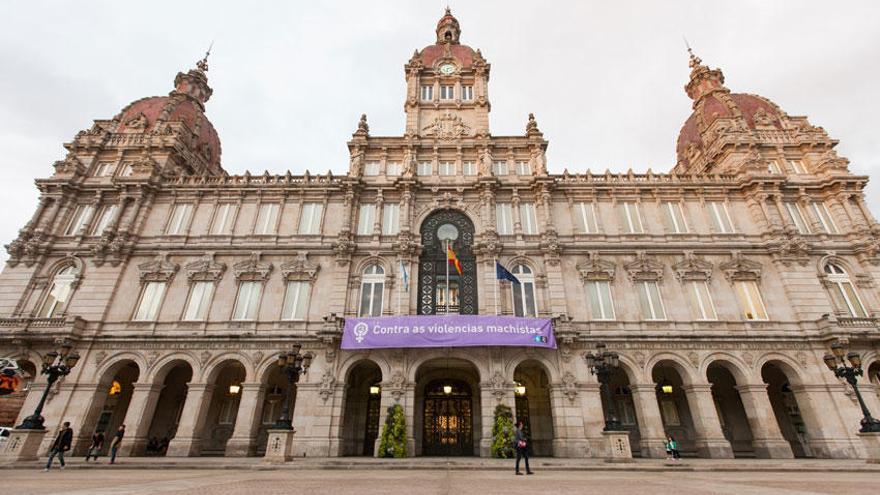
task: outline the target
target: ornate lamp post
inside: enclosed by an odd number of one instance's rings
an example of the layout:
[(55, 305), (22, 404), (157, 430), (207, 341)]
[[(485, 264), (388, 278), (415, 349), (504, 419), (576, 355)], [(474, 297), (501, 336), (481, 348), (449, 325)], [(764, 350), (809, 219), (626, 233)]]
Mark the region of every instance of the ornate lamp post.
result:
[(48, 353), (43, 356), (43, 360), (41, 373), (47, 375), (47, 385), (33, 414), (24, 419), (22, 423), (15, 429), (44, 430), (44, 419), (41, 414), (49, 391), (54, 383), (61, 377), (68, 375), (80, 358), (79, 354), (75, 352), (70, 352), (73, 346), (67, 341), (62, 341), (59, 351), (53, 351)]
[(614, 370), (618, 368), (619, 364), (619, 355), (615, 352), (607, 351), (605, 343), (597, 343), (595, 354), (588, 352), (585, 356), (586, 363), (592, 374), (596, 375), (602, 389), (602, 395), (604, 400), (606, 413), (605, 418), (605, 426), (603, 431), (625, 431), (617, 417), (614, 403), (612, 399), (610, 385), (611, 377)]
[[(834, 373), (836, 377), (845, 379), (852, 387), (855, 393), (861, 408), (863, 416), (861, 423), (861, 427), (859, 431), (863, 433), (880, 433), (880, 422), (872, 417), (857, 387), (857, 377), (863, 375), (861, 357), (859, 353), (852, 351), (847, 354), (843, 345), (836, 341), (831, 347), (832, 353), (826, 353), (823, 359), (827, 367)], [(846, 360), (850, 362), (850, 366), (847, 365)]]
[(294, 385), (298, 382), (301, 375), (307, 371), (311, 363), (313, 356), (311, 353), (300, 354), (301, 344), (295, 344), (290, 351), (280, 353), (277, 359), (277, 363), (280, 368), (282, 373), (285, 374), (288, 380), (288, 389), (284, 399), (281, 416), (274, 426), (275, 429), (293, 430), (292, 425), (291, 402)]

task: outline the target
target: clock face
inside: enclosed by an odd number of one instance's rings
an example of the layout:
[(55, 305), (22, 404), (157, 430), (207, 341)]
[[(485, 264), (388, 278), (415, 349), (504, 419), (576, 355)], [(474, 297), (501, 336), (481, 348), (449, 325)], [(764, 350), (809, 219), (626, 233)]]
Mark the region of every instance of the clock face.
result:
[(456, 68), (454, 64), (448, 63), (444, 64), (439, 67), (440, 72), (445, 75), (450, 75), (455, 72)]

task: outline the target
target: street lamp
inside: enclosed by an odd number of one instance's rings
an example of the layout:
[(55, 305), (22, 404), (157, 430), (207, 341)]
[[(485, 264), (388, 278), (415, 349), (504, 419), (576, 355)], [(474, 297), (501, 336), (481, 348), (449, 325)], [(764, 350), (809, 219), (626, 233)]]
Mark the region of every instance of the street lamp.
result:
[(611, 395), (610, 383), (612, 374), (619, 366), (619, 355), (615, 352), (607, 351), (604, 343), (598, 343), (596, 346), (596, 354), (587, 352), (584, 357), (591, 374), (596, 375), (601, 387), (603, 399), (605, 403), (605, 426), (603, 431), (625, 431), (617, 417), (615, 407)]
[(59, 350), (46, 353), (43, 358), (41, 373), (47, 375), (47, 385), (33, 414), (24, 419), (22, 423), (15, 428), (19, 429), (44, 430), (44, 419), (41, 414), (49, 391), (54, 383), (61, 377), (68, 375), (80, 358), (78, 352), (71, 352), (73, 345), (67, 340), (61, 342)]
[(277, 363), (280, 368), (282, 373), (285, 374), (288, 380), (288, 389), (284, 401), (281, 416), (275, 425), (275, 429), (281, 429), (292, 430), (291, 400), (295, 384), (299, 381), (300, 376), (307, 371), (313, 358), (311, 353), (301, 354), (301, 344), (295, 344), (290, 351), (282, 351), (277, 358)]
[[(854, 351), (847, 353), (843, 345), (836, 341), (831, 347), (832, 353), (826, 353), (823, 360), (830, 371), (834, 373), (836, 377), (845, 379), (852, 387), (855, 393), (861, 408), (863, 416), (861, 424), (860, 432), (865, 433), (873, 432), (874, 433), (880, 432), (880, 422), (872, 417), (857, 387), (857, 376), (863, 376), (862, 363), (860, 354)], [(848, 360), (850, 365), (845, 362)]]

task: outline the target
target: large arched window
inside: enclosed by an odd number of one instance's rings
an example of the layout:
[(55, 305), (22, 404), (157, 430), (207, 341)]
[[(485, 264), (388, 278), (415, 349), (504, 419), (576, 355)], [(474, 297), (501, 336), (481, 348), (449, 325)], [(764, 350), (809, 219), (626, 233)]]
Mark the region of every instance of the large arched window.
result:
[(516, 316), (525, 317), (536, 317), (537, 313), (535, 298), (535, 281), (533, 272), (527, 265), (519, 264), (514, 267), (512, 272), (520, 282), (519, 284), (512, 284), (514, 313)]
[(847, 273), (841, 266), (833, 263), (827, 263), (824, 268), (826, 276), (826, 286), (829, 290), (833, 301), (837, 309), (845, 311), (851, 317), (866, 318), (867, 314)]
[(71, 265), (58, 271), (53, 278), (52, 284), (38, 312), (38, 316), (46, 318), (57, 317), (64, 311), (69, 300), (73, 292), (78, 273), (75, 266)]
[(377, 264), (372, 264), (364, 270), (361, 282), (361, 292), (359, 316), (363, 317), (368, 316), (380, 316), (383, 308), (383, 298), (385, 279), (385, 273), (383, 268)]

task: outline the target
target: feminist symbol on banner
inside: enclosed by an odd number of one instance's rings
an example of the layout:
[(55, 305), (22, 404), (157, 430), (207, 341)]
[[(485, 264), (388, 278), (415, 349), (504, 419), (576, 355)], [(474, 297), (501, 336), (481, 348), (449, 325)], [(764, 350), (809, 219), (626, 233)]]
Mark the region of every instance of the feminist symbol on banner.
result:
[(367, 324), (363, 322), (361, 322), (354, 326), (353, 331), (355, 335), (357, 342), (362, 343), (365, 337), (368, 332), (369, 328)]

